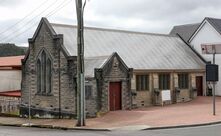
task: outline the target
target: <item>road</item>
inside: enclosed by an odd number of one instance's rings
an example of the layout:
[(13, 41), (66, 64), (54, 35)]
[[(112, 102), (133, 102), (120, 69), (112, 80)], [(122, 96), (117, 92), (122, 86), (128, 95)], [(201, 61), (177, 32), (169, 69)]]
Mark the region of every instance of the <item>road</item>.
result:
[(107, 132), (101, 131), (103, 132), (95, 131), (78, 131), (80, 130), (75, 131), (59, 130), (32, 128), (12, 127), (10, 127), (0, 126), (0, 136), (221, 136), (221, 124), (219, 125), (215, 125), (199, 127), (184, 128), (174, 129), (168, 129), (154, 130), (134, 131), (129, 131), (131, 130), (125, 131), (113, 131)]

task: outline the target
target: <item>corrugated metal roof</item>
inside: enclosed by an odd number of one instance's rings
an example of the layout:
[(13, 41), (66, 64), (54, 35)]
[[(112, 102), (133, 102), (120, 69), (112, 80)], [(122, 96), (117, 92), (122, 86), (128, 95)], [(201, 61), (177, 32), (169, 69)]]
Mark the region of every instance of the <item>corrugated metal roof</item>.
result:
[(193, 34), (199, 26), (200, 24), (201, 23), (196, 23), (194, 24), (188, 24), (184, 25), (174, 26), (170, 33), (172, 35), (174, 35), (179, 34), (187, 43), (188, 41)]
[[(116, 51), (126, 64), (128, 67), (136, 69), (154, 69), (159, 70), (180, 69), (204, 69), (204, 64), (202, 60), (178, 37), (169, 35), (144, 33), (116, 30), (96, 28), (91, 28), (87, 27), (83, 30), (85, 30), (85, 57), (102, 56), (106, 56), (111, 54)], [(65, 25), (59, 24), (51, 24), (56, 33), (64, 35), (64, 45), (67, 50), (71, 56), (77, 56), (77, 47), (76, 42), (77, 30), (76, 26)]]
[(8, 57), (0, 57), (0, 67), (12, 67), (16, 66), (17, 67), (21, 67), (21, 59), (25, 58), (23, 57), (25, 56), (10, 56)]
[(96, 57), (86, 57), (85, 60), (85, 77), (94, 77), (94, 69), (97, 68), (101, 68), (102, 65), (107, 61), (110, 56), (98, 56)]
[(0, 92), (0, 96), (14, 97), (21, 97), (21, 90), (11, 90), (13, 91), (8, 91)]

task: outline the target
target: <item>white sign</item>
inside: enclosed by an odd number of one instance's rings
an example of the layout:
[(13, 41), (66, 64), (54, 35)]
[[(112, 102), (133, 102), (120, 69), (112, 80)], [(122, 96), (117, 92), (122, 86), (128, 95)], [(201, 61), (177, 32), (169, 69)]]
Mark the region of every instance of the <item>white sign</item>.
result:
[(170, 90), (162, 90), (161, 94), (162, 92), (162, 102), (165, 101), (171, 101), (171, 94)]
[(201, 44), (202, 54), (215, 54), (213, 53), (217, 54), (221, 54), (221, 43), (219, 44)]

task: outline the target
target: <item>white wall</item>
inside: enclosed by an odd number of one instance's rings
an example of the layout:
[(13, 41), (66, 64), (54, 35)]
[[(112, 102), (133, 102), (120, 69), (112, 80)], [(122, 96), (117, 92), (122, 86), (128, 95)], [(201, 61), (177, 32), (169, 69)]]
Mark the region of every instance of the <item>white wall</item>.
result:
[[(211, 61), (212, 63), (212, 55), (208, 55), (202, 54), (201, 48), (201, 44), (206, 43), (221, 43), (221, 35), (206, 21), (205, 21), (203, 26), (202, 27), (195, 36), (190, 42), (190, 45), (204, 57), (207, 61)], [(216, 89), (216, 94), (221, 96), (221, 54), (217, 54), (216, 57), (216, 64), (220, 65), (219, 66), (219, 82), (217, 82)]]
[(21, 90), (21, 70), (0, 70), (0, 92), (8, 91), (17, 90)]

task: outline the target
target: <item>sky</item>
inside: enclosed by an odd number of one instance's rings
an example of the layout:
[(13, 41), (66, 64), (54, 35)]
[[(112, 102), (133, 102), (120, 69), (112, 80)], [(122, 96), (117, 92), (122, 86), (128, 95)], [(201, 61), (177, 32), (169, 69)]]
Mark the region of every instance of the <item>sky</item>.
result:
[[(169, 33), (173, 26), (192, 23), (199, 23), (206, 17), (210, 17), (221, 18), (221, 0), (87, 0), (87, 2), (84, 13), (85, 26), (127, 30), (134, 31), (138, 31), (152, 33), (162, 33), (166, 34)], [(28, 46), (28, 38), (32, 37), (42, 16), (43, 17), (48, 17), (49, 22), (76, 25), (75, 0), (0, 0), (0, 43), (14, 43), (19, 46)]]

